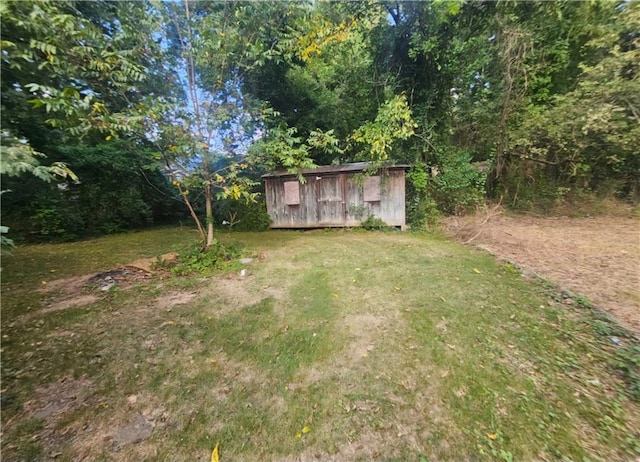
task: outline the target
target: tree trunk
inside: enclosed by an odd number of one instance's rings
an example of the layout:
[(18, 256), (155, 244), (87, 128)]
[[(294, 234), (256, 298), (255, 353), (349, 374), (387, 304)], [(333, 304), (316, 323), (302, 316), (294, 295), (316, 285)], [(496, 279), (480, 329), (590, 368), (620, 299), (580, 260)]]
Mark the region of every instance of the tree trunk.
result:
[(200, 220), (197, 215), (185, 193), (181, 188), (179, 188), (180, 194), (192, 217), (197, 227), (202, 240), (204, 240), (205, 236), (204, 230), (201, 224)]
[(213, 211), (212, 210), (212, 189), (210, 184), (205, 184), (205, 199), (206, 221), (207, 230), (206, 245), (207, 248), (213, 245), (214, 241)]
[(499, 39), (500, 52), (504, 75), (502, 81), (502, 107), (500, 119), (498, 123), (498, 135), (493, 167), (487, 178), (487, 191), (490, 197), (494, 196), (497, 186), (505, 172), (506, 165), (505, 154), (507, 146), (507, 138), (511, 114), (517, 110), (527, 90), (527, 69), (525, 63), (526, 56), (533, 46), (530, 35), (519, 28), (510, 28), (505, 26), (501, 17), (498, 22), (502, 30)]

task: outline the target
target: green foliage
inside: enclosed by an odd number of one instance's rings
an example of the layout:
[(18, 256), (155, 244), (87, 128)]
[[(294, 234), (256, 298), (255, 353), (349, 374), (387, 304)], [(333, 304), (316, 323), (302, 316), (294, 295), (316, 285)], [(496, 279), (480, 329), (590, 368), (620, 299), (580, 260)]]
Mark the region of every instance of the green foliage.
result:
[(304, 142), (302, 137), (296, 135), (297, 129), (293, 127), (286, 127), (283, 123), (277, 128), (270, 130), (267, 137), (255, 144), (252, 148), (252, 157), (265, 166), (269, 170), (275, 170), (279, 168), (283, 168), (292, 173), (299, 174), (302, 169), (315, 167), (315, 165), (309, 155), (309, 151), (310, 147), (308, 143)]
[[(25, 173), (29, 173), (40, 180), (48, 183), (55, 179), (69, 179), (77, 183), (78, 179), (75, 173), (70, 170), (67, 165), (61, 162), (55, 162), (48, 166), (42, 166), (38, 160), (38, 157), (45, 158), (45, 155), (36, 151), (28, 144), (26, 140), (19, 140), (14, 137), (9, 130), (2, 130), (1, 136), (0, 157), (0, 174), (10, 177), (17, 177), (21, 176)], [(3, 235), (0, 238), (0, 247), (3, 253), (9, 253), (14, 246), (13, 240)], [(0, 226), (2, 235), (8, 233), (9, 228), (6, 226)], [(4, 190), (2, 193), (10, 192), (12, 190)]]
[[(137, 135), (153, 144), (181, 198), (187, 207), (207, 245), (213, 245), (214, 227), (213, 204), (216, 199), (255, 201), (257, 195), (252, 191), (256, 182), (244, 173), (249, 167), (246, 155), (249, 146), (256, 139), (262, 107), (242, 91), (242, 75), (251, 69), (259, 66), (274, 55), (274, 49), (265, 46), (259, 39), (262, 31), (264, 13), (272, 10), (270, 6), (263, 7), (256, 3), (231, 2), (223, 4), (184, 1), (180, 3), (154, 3), (154, 10), (166, 26), (157, 31), (160, 40), (166, 47), (162, 54), (162, 62), (167, 72), (186, 75), (185, 82), (173, 82), (173, 94), (182, 96), (178, 98), (168, 98), (162, 93), (148, 98), (125, 120), (135, 123)], [(191, 191), (202, 192), (204, 205), (204, 220), (195, 209)]]
[(146, 147), (130, 140), (112, 140), (93, 145), (81, 144), (59, 147), (55, 156), (73, 166), (79, 181), (51, 184), (29, 178), (6, 178), (3, 183), (13, 191), (4, 202), (4, 219), (16, 234), (24, 240), (70, 240), (91, 235), (97, 235), (144, 227), (149, 225), (176, 221), (184, 215), (167, 179), (162, 173), (159, 165), (152, 157), (152, 151)]
[[(640, 135), (640, 120), (637, 110), (640, 92), (637, 63), (640, 58), (640, 43), (636, 34), (640, 23), (640, 10), (636, 2), (629, 2), (614, 8), (613, 2), (596, 5), (571, 3), (563, 6), (551, 3), (536, 5), (535, 16), (526, 17), (519, 10), (520, 26), (526, 28), (535, 40), (545, 37), (544, 58), (537, 49), (526, 60), (528, 86), (521, 82), (521, 89), (529, 105), (520, 107), (512, 118), (500, 192), (513, 205), (519, 208), (540, 208), (548, 211), (578, 194), (612, 192), (619, 197), (638, 200), (638, 174), (640, 163), (635, 141)], [(556, 14), (562, 14), (571, 19), (572, 28), (564, 31), (568, 23), (559, 23)], [(539, 27), (544, 23), (558, 25), (553, 29)]]
[(423, 196), (413, 195), (407, 204), (407, 221), (412, 230), (421, 230), (428, 226), (435, 226), (440, 223), (441, 213), (436, 202), (429, 195)]
[(58, 200), (49, 199), (41, 203), (29, 220), (29, 234), (27, 239), (41, 241), (68, 241), (76, 239), (80, 236), (83, 230), (84, 221), (81, 216), (71, 211), (64, 209)]
[(233, 269), (237, 259), (241, 257), (243, 252), (241, 245), (237, 243), (225, 244), (220, 243), (215, 239), (211, 246), (203, 247), (202, 242), (195, 242), (180, 252), (178, 257), (177, 264), (170, 270), (177, 275), (187, 275), (197, 273), (205, 274), (217, 271)]
[(440, 214), (437, 204), (429, 194), (430, 176), (427, 165), (422, 162), (416, 162), (413, 167), (406, 175), (407, 181), (407, 221), (413, 230), (423, 229), (427, 226), (435, 225), (439, 223)]
[(387, 230), (392, 228), (380, 218), (373, 215), (374, 214), (370, 214), (360, 225), (363, 229), (370, 230)]
[(474, 167), (471, 163), (471, 155), (463, 151), (456, 151), (447, 154), (437, 155), (437, 173), (434, 169), (435, 175), (431, 177), (427, 183), (428, 196), (436, 203), (439, 210), (446, 214), (460, 214), (474, 209), (484, 202), (485, 194), (484, 187), (487, 176)]
[(540, 170), (530, 163), (515, 162), (509, 164), (501, 181), (502, 189), (501, 193), (507, 201), (507, 205), (516, 211), (533, 211), (545, 214), (552, 214), (565, 200), (567, 194), (570, 190), (548, 176), (544, 170)]
[(628, 386), (628, 391), (631, 397), (636, 401), (640, 402), (640, 346), (632, 344), (618, 350), (617, 349), (615, 365), (621, 371)]
[(47, 193), (37, 196), (33, 206), (36, 208), (26, 224), (17, 221), (16, 232), (20, 232), (22, 239), (41, 241), (67, 241), (92, 235), (109, 234), (151, 225), (154, 221), (150, 205), (141, 195), (137, 185), (106, 193), (99, 184), (85, 184), (65, 190), (52, 189)]
[(50, 182), (55, 179), (64, 179), (68, 178), (74, 181), (78, 180), (76, 175), (65, 163), (59, 162), (55, 162), (50, 165), (46, 166), (41, 165), (38, 158), (47, 158), (44, 154), (36, 151), (28, 144), (27, 140), (19, 140), (8, 130), (2, 130), (1, 134), (0, 161), (0, 174), (15, 177), (28, 173), (38, 178), (43, 181)]
[[(126, 148), (119, 141), (109, 146), (100, 132), (109, 132), (108, 142), (115, 132), (132, 128), (122, 115), (137, 106), (144, 94), (151, 91), (167, 94), (165, 83), (171, 81), (172, 73), (164, 73), (156, 60), (161, 46), (150, 38), (157, 18), (147, 3), (139, 2), (60, 2), (39, 0), (27, 2), (7, 2), (2, 9), (2, 164), (3, 182), (14, 192), (5, 202), (3, 216), (22, 239), (64, 240), (147, 225), (153, 219), (159, 221), (175, 217), (172, 195), (157, 165), (151, 166), (149, 151), (140, 145)], [(11, 177), (26, 172), (49, 182), (53, 177), (67, 181), (56, 185), (39, 184), (22, 175), (18, 180)]]
[(266, 201), (261, 197), (252, 202), (230, 200), (228, 199), (215, 201), (214, 213), (217, 224), (224, 229), (240, 231), (262, 231), (267, 229), (271, 222), (270, 218), (266, 210)]
[(90, 5), (77, 5), (73, 2), (60, 2), (41, 0), (26, 2), (8, 2), (2, 12), (3, 89), (13, 79), (25, 93), (30, 94), (33, 107), (44, 109), (49, 117), (48, 122), (51, 126), (70, 130), (73, 135), (87, 133), (91, 128), (108, 129), (110, 114), (116, 113), (136, 99), (136, 92), (144, 88), (143, 81), (152, 82), (157, 74), (149, 68), (152, 53), (158, 49), (156, 42), (148, 40), (152, 13), (142, 2), (127, 2), (116, 4), (101, 3)]
[(380, 107), (375, 120), (367, 122), (353, 132), (350, 139), (366, 146), (365, 151), (359, 155), (360, 159), (381, 163), (389, 161), (394, 142), (398, 140), (406, 140), (412, 136), (417, 125), (414, 121), (405, 95), (400, 95), (392, 98)]
[(9, 227), (0, 225), (0, 252), (3, 254), (11, 254), (11, 253), (15, 246), (13, 240), (4, 235), (8, 233)]
[[(375, 27), (384, 22), (385, 10), (382, 4), (369, 4), (365, 7), (349, 2), (307, 4), (303, 2), (291, 3), (279, 3), (275, 5), (286, 5), (286, 11), (269, 17), (272, 26), (268, 34), (263, 38), (265, 45), (279, 51), (279, 58), (265, 62), (263, 66), (251, 68), (242, 83), (246, 91), (267, 102), (281, 115), (281, 119), (266, 122), (268, 129), (277, 128), (281, 120), (288, 126), (295, 127), (301, 137), (307, 139), (314, 130), (331, 131), (339, 140), (346, 140), (355, 129), (374, 117), (379, 103), (391, 95), (385, 92), (385, 79), (375, 81), (371, 78), (375, 73), (375, 45), (371, 43), (370, 36)], [(329, 164), (344, 154), (312, 149), (310, 154), (316, 164)], [(351, 159), (354, 153), (346, 144), (344, 156)]]

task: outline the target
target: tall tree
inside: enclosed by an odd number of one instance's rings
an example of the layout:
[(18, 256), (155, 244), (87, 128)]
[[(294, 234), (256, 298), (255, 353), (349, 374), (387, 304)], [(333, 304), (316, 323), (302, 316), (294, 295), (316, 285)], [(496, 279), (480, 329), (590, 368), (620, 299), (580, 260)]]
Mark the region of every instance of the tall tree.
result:
[[(56, 234), (74, 236), (106, 229), (116, 230), (140, 224), (135, 212), (150, 208), (163, 201), (169, 210), (171, 200), (166, 196), (145, 196), (142, 192), (147, 185), (164, 192), (165, 181), (144, 145), (135, 152), (141, 155), (130, 157), (126, 175), (119, 176), (130, 180), (115, 187), (111, 178), (122, 172), (122, 162), (128, 150), (112, 149), (104, 146), (122, 126), (118, 126), (115, 115), (128, 112), (146, 95), (152, 92), (165, 94), (175, 87), (167, 84), (171, 77), (161, 77), (161, 68), (158, 64), (159, 44), (148, 39), (154, 33), (147, 4), (138, 2), (80, 1), (58, 2), (39, 0), (24, 2), (2, 2), (2, 72), (1, 77), (2, 159), (4, 184), (15, 192), (6, 199), (5, 216), (23, 225), (21, 230), (38, 235), (42, 232), (31, 227), (46, 210), (47, 222), (69, 223), (67, 227), (56, 226)], [(17, 153), (30, 156), (29, 163), (38, 158), (42, 165), (36, 169), (66, 167), (60, 161), (66, 162), (80, 176), (79, 182), (68, 182), (65, 189), (9, 178), (10, 167), (23, 168), (26, 162), (15, 163)], [(113, 200), (114, 206), (99, 214), (97, 209), (81, 207), (92, 196), (82, 193), (90, 190), (102, 201), (121, 192), (123, 200)], [(138, 191), (135, 201), (125, 199), (133, 190)], [(116, 215), (131, 218), (127, 220), (114, 219)], [(127, 202), (132, 210), (125, 210)]]
[(155, 67), (154, 57), (158, 55), (157, 44), (148, 38), (153, 35), (144, 2), (56, 2), (48, 0), (35, 0), (27, 2), (4, 2), (2, 8), (2, 75), (3, 90), (30, 100), (34, 107), (45, 109), (49, 117), (47, 121), (51, 126), (70, 130), (73, 135), (80, 135), (92, 129), (107, 129), (111, 114), (127, 110), (142, 93), (152, 87), (157, 91), (161, 81), (154, 72)]
[(268, 102), (281, 116), (272, 120), (276, 126), (284, 121), (288, 126), (295, 127), (300, 137), (307, 138), (315, 131), (330, 132), (341, 141), (341, 152), (329, 152), (322, 149), (312, 149), (311, 154), (316, 163), (327, 164), (337, 160), (336, 155), (345, 161), (354, 158), (355, 152), (346, 141), (354, 130), (364, 123), (376, 117), (377, 108), (394, 93), (385, 91), (391, 88), (375, 74), (373, 51), (369, 37), (370, 33), (377, 24), (384, 21), (384, 10), (378, 5), (359, 2), (319, 2), (313, 5), (288, 4), (284, 20), (287, 27), (280, 27), (276, 36), (265, 37), (279, 52), (279, 58), (249, 72), (244, 82), (245, 90)]
[[(141, 131), (156, 148), (167, 170), (196, 223), (206, 247), (214, 244), (213, 200), (217, 197), (252, 200), (255, 195), (250, 189), (254, 182), (239, 173), (249, 166), (246, 159), (247, 146), (256, 135), (260, 107), (254, 104), (242, 91), (241, 82), (248, 68), (259, 65), (273, 54), (272, 50), (263, 48), (261, 42), (255, 39), (256, 32), (261, 25), (257, 17), (264, 17), (261, 4), (226, 3), (202, 3), (185, 0), (181, 2), (153, 4), (159, 13), (160, 27), (169, 67), (180, 79), (179, 86), (185, 91), (182, 98), (151, 97), (138, 108), (137, 119)], [(204, 192), (205, 218), (203, 223), (195, 209), (190, 194), (193, 189)]]
[(610, 4), (608, 15), (599, 14), (606, 19), (591, 27), (591, 39), (582, 46), (582, 53), (586, 58), (580, 62), (581, 73), (575, 78), (572, 91), (554, 95), (545, 107), (533, 112), (512, 135), (511, 148), (519, 166), (528, 165), (530, 176), (541, 183), (546, 181), (566, 190), (573, 188), (596, 191), (601, 188), (638, 201), (640, 197), (639, 189), (640, 155), (636, 141), (640, 135), (640, 37), (640, 7), (636, 1), (618, 5)]

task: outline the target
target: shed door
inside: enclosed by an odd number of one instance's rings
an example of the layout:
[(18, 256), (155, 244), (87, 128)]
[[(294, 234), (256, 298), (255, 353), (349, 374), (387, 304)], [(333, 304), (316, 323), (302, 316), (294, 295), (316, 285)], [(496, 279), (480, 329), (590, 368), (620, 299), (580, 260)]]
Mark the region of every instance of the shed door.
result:
[(328, 176), (316, 180), (318, 185), (318, 219), (320, 224), (331, 225), (340, 225), (344, 224), (345, 218), (345, 211), (344, 194), (341, 176)]

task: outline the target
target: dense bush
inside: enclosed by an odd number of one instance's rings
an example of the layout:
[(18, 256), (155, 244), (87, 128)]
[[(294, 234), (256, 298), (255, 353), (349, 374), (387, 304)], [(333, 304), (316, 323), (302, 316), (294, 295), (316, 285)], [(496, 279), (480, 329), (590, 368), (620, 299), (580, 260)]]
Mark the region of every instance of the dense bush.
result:
[(364, 220), (363, 220), (360, 226), (366, 230), (389, 230), (394, 228), (389, 226), (384, 220), (371, 214)]
[(177, 264), (171, 270), (174, 274), (181, 275), (186, 275), (196, 273), (206, 273), (223, 269), (231, 269), (235, 261), (242, 256), (243, 250), (240, 244), (236, 243), (226, 244), (221, 244), (216, 239), (212, 245), (204, 250), (202, 242), (195, 242), (181, 251), (178, 257)]
[(407, 196), (408, 222), (414, 229), (419, 229), (428, 224), (437, 224), (440, 214), (453, 215), (471, 211), (484, 202), (486, 175), (475, 167), (471, 162), (471, 155), (464, 151), (453, 149), (448, 150), (442, 149), (439, 153), (430, 156), (429, 164), (417, 162), (407, 176), (408, 181)]
[(175, 191), (161, 171), (159, 166), (145, 147), (124, 141), (112, 141), (91, 146), (82, 144), (60, 147), (55, 155), (56, 159), (66, 162), (79, 178), (79, 182), (47, 183), (31, 177), (3, 178), (3, 187), (12, 191), (3, 197), (3, 220), (11, 229), (12, 236), (25, 240), (43, 241), (76, 239), (86, 236), (113, 233), (147, 226), (153, 224), (174, 222), (184, 216), (184, 206), (175, 195)]
[(428, 183), (429, 196), (435, 201), (439, 210), (447, 214), (460, 214), (474, 209), (484, 202), (486, 176), (471, 164), (471, 155), (463, 151), (454, 151), (438, 157), (437, 172)]
[(266, 229), (270, 226), (271, 221), (266, 209), (266, 204), (264, 196), (260, 195), (255, 202), (248, 202), (241, 200), (222, 199), (217, 201), (214, 205), (214, 214), (218, 225), (229, 230), (246, 231), (261, 231)]
[(407, 213), (407, 221), (412, 229), (422, 229), (428, 225), (434, 225), (439, 222), (440, 214), (436, 203), (429, 194), (428, 187), (430, 176), (428, 172), (428, 168), (424, 163), (418, 162), (413, 167), (407, 174), (407, 181), (406, 185), (407, 191), (407, 199), (406, 203)]

